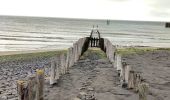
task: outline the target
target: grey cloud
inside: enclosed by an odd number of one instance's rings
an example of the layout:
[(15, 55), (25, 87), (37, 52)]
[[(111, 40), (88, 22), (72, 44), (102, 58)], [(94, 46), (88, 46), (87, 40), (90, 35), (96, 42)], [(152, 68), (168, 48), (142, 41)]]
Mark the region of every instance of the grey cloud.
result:
[(152, 0), (148, 1), (150, 0), (145, 0), (146, 3), (147, 1), (148, 6), (151, 8), (150, 15), (155, 17), (164, 18), (168, 18), (169, 17), (170, 19), (170, 11), (169, 13), (170, 9), (170, 0), (154, 0), (150, 1)]
[(146, 2), (148, 2), (150, 6), (160, 8), (170, 8), (170, 0), (155, 0), (151, 1), (147, 0)]
[(150, 14), (154, 16), (161, 17), (168, 17), (169, 16), (170, 18), (170, 13), (166, 11), (160, 10), (155, 10), (157, 9), (150, 11)]

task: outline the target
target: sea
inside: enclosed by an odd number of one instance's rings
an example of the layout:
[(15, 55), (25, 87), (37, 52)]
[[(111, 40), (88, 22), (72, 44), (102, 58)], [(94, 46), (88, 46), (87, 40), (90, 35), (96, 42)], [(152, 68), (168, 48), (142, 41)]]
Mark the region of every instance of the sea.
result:
[(74, 42), (75, 42), (80, 38), (87, 37), (89, 36), (92, 29), (97, 29), (101, 32), (101, 37), (109, 39), (112, 43), (113, 45), (126, 46), (141, 46), (164, 47), (170, 47), (170, 28), (165, 28), (165, 22), (134, 21), (116, 20), (109, 20), (109, 24), (107, 20), (78, 19), (60, 18), (35, 17), (10, 16), (0, 16), (0, 51), (18, 51), (41, 50), (53, 50), (66, 49), (72, 46)]

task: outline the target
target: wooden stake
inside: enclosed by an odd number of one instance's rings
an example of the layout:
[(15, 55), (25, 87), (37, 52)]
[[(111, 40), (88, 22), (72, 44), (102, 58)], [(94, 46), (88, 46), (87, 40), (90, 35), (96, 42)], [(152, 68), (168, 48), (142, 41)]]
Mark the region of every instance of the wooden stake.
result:
[(61, 66), (61, 71), (62, 75), (65, 74), (65, 66), (66, 60), (65, 62), (65, 57), (64, 53), (60, 55), (60, 59), (61, 63), (60, 61), (61, 65), (60, 68)]
[(121, 55), (117, 55), (117, 70), (122, 70), (122, 64)]
[(135, 85), (135, 76), (134, 71), (130, 71), (129, 73), (128, 84), (128, 88), (130, 89), (134, 89)]
[(43, 95), (44, 87), (44, 71), (42, 70), (36, 70), (37, 86), (36, 95), (36, 100), (44, 100), (44, 93)]
[(28, 97), (28, 94), (25, 87), (26, 82), (24, 81), (17, 81), (17, 85), (18, 97), (19, 100), (27, 100), (29, 99), (25, 97)]
[(126, 64), (125, 71), (125, 82), (128, 83), (129, 75), (130, 69), (131, 71), (131, 66), (127, 65)]
[(28, 80), (28, 91), (29, 99), (27, 100), (35, 100), (36, 96), (36, 77), (34, 76), (30, 76)]
[(139, 100), (147, 100), (147, 97), (149, 85), (146, 83), (142, 83), (138, 85), (139, 91)]
[(136, 72), (135, 77), (135, 91), (138, 92), (139, 88), (138, 90), (138, 86), (141, 82), (141, 78), (140, 74), (137, 74)]
[(69, 66), (69, 61), (70, 55), (69, 48), (67, 51), (66, 64), (65, 62), (66, 72), (67, 74)]
[(50, 85), (52, 85), (56, 83), (55, 76), (56, 78), (56, 66), (54, 61), (52, 59), (51, 63), (51, 67), (50, 76)]

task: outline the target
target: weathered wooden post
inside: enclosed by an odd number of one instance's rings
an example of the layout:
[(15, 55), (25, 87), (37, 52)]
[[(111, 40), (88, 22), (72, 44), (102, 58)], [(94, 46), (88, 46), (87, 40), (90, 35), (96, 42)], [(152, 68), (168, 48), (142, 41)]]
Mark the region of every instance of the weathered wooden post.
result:
[(138, 85), (139, 90), (138, 94), (139, 92), (139, 100), (147, 100), (147, 96), (149, 88), (149, 85), (146, 83), (142, 83)]
[(135, 91), (138, 92), (138, 86), (141, 82), (141, 78), (140, 74), (137, 74), (136, 72), (135, 77)]
[(36, 96), (36, 100), (44, 100), (44, 93), (43, 95), (44, 87), (44, 71), (42, 70), (37, 69), (36, 72), (37, 85)]
[(69, 66), (69, 67), (73, 66), (74, 62), (73, 61), (73, 54), (74, 56), (73, 51), (73, 47), (69, 48), (70, 53)]
[(77, 42), (77, 59), (78, 61), (80, 56), (80, 52), (81, 42), (82, 38), (80, 38)]
[(24, 81), (17, 81), (17, 85), (18, 97), (19, 100), (28, 100), (28, 98), (26, 98), (26, 94), (28, 97), (26, 90), (25, 86), (26, 88), (25, 84), (27, 83)]
[(36, 77), (33, 75), (29, 77), (28, 82), (28, 91), (29, 99), (27, 100), (35, 100), (36, 96)]
[(56, 78), (56, 68), (55, 61), (51, 60), (51, 65), (50, 78), (50, 85), (52, 85), (56, 83), (55, 76)]
[(116, 62), (117, 66), (117, 68), (116, 66), (117, 70), (120, 70), (121, 72), (122, 68), (122, 64), (121, 55), (118, 55), (117, 53), (117, 64)]
[(130, 89), (134, 89), (135, 85), (135, 75), (134, 71), (131, 70), (129, 73), (128, 84), (128, 88)]
[(114, 68), (117, 68), (117, 54), (115, 54), (114, 59)]
[(68, 72), (69, 64), (70, 59), (69, 61), (70, 56), (70, 52), (68, 48), (67, 53), (66, 61), (65, 65), (66, 69), (66, 73)]
[(131, 71), (131, 66), (127, 65), (125, 67), (125, 82), (128, 83), (129, 75), (130, 69)]
[(75, 61), (73, 62), (77, 62), (78, 60), (78, 43), (76, 41), (75, 46)]
[(64, 53), (60, 55), (60, 59), (61, 63), (60, 61), (61, 65), (60, 63), (61, 67), (61, 73), (62, 75), (65, 74), (65, 66), (66, 60), (65, 62), (65, 57)]
[(124, 81), (125, 79), (125, 74), (126, 62), (122, 62), (122, 66), (120, 74), (121, 79)]

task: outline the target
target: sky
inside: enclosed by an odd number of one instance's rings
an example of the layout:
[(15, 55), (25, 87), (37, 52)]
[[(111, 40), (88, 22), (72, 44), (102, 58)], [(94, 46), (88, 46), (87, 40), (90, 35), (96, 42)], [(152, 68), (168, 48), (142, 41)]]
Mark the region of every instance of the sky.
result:
[(0, 0), (0, 15), (6, 15), (25, 16), (29, 16), (50, 17), (56, 17), (75, 18), (79, 18), (98, 19), (103, 19), (124, 20), (132, 20), (153, 21), (170, 21), (170, 0)]

